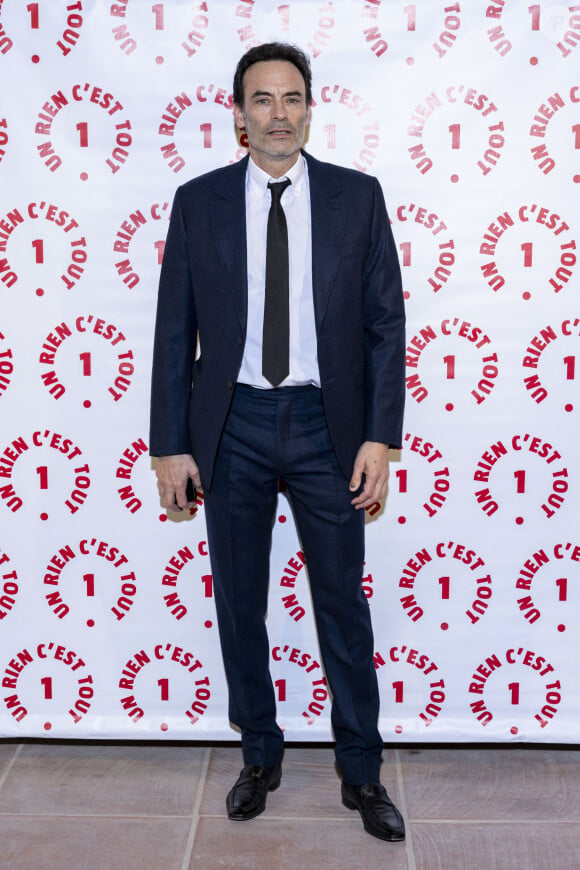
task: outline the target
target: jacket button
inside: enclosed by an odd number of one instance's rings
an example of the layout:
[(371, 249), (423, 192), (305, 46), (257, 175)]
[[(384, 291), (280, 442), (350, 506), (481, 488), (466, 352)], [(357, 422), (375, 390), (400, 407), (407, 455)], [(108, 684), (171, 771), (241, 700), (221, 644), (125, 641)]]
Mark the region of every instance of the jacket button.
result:
[(230, 380), (228, 380), (226, 384), (226, 385), (228, 389), (232, 389), (233, 386), (233, 382)]
[(240, 346), (243, 344), (243, 337), (240, 335), (238, 339), (238, 342)]

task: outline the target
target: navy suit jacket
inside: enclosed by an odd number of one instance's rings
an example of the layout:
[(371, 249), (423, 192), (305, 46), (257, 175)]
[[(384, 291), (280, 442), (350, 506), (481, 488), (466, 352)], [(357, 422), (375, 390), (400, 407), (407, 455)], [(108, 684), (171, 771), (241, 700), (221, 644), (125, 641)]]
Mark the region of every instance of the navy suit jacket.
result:
[[(153, 362), (150, 447), (152, 456), (191, 453), (198, 464), (204, 488), (210, 488), (215, 459), (242, 360), (247, 321), (247, 278), (245, 187), (247, 159), (193, 179), (176, 190), (161, 271)], [(314, 307), (323, 405), (334, 450), (345, 475), (350, 478), (356, 453), (362, 442), (368, 440), (401, 445), (405, 382), (404, 307), (398, 258), (379, 182), (365, 174), (319, 161), (306, 154), (310, 186)], [(200, 356), (195, 361), (198, 335)]]

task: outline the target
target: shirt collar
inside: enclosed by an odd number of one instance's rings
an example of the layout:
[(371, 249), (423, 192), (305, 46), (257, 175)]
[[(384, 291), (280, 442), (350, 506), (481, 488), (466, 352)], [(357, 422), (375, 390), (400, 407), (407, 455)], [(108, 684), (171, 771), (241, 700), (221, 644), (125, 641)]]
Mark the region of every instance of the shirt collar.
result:
[(250, 158), (248, 163), (247, 176), (247, 183), (248, 191), (258, 198), (263, 198), (268, 193), (268, 181), (279, 181), (287, 177), (292, 183), (290, 190), (296, 198), (300, 195), (305, 175), (305, 157), (301, 154), (299, 158), (283, 177), (279, 179), (274, 179), (265, 172)]

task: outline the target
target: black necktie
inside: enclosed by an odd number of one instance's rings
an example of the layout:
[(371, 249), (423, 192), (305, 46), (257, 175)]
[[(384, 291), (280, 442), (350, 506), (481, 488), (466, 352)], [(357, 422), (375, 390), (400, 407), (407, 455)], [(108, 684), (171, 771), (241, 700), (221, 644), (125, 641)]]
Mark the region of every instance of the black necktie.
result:
[(262, 374), (275, 387), (279, 385), (289, 373), (289, 264), (287, 223), (280, 199), (284, 191), (291, 183), (290, 179), (279, 182), (267, 184), (271, 191), (271, 205), (268, 217), (267, 230), (263, 335), (262, 354)]

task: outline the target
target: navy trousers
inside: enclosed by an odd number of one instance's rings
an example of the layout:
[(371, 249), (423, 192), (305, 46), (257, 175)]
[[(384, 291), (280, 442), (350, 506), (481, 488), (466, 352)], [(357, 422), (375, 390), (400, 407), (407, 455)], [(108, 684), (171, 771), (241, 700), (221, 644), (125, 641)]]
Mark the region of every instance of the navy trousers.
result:
[(262, 390), (238, 384), (219, 450), (211, 489), (205, 493), (205, 510), (221, 645), (229, 693), (229, 719), (241, 729), (244, 763), (271, 766), (281, 762), (284, 737), (276, 722), (275, 694), (269, 668), (269, 643), (265, 620), (267, 607), (271, 537), (275, 516), (279, 477), (287, 484), (307, 565), (322, 660), (332, 695), (332, 720), (338, 766), (345, 780), (354, 785), (378, 781), (383, 743), (378, 730), (379, 695), (373, 659), (373, 639), (369, 608), (362, 586), (364, 551), (364, 513), (353, 509), (348, 481), (338, 464), (329, 438), (320, 392), (316, 387), (296, 387)]

